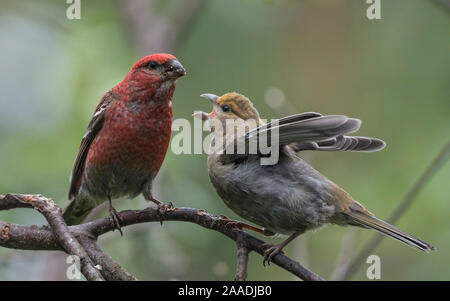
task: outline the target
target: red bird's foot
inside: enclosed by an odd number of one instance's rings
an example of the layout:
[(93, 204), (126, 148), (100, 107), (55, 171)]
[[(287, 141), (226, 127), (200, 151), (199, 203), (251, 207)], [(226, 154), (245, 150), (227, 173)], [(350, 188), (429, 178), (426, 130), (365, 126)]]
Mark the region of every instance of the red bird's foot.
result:
[(264, 252), (263, 266), (269, 265), (273, 258), (275, 256), (279, 254), (285, 254), (282, 252), (282, 248), (286, 245), (282, 244), (277, 245), (267, 244), (262, 245), (266, 248)]
[(163, 222), (163, 218), (166, 214), (167, 212), (172, 211), (176, 209), (173, 205), (171, 201), (167, 204), (159, 201), (155, 199), (151, 199), (151, 201), (157, 204), (158, 210), (159, 213), (161, 217), (160, 223), (162, 226)]
[(121, 224), (120, 226), (121, 221), (120, 217), (118, 214), (118, 213), (114, 207), (110, 206), (109, 208), (109, 212), (110, 216), (109, 217), (113, 226), (113, 232), (116, 228), (120, 233), (122, 237), (123, 235), (123, 233), (121, 229)]
[(172, 202), (167, 203), (169, 204), (163, 203), (158, 204), (158, 211), (163, 215), (170, 211), (174, 210), (174, 206), (173, 206)]

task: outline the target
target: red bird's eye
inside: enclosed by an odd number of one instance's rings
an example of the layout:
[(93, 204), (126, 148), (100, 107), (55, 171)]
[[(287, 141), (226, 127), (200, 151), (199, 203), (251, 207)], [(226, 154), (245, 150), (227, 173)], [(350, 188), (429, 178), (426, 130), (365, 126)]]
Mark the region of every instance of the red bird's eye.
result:
[(151, 61), (148, 65), (149, 68), (151, 69), (155, 69), (156, 68), (158, 64), (154, 61)]

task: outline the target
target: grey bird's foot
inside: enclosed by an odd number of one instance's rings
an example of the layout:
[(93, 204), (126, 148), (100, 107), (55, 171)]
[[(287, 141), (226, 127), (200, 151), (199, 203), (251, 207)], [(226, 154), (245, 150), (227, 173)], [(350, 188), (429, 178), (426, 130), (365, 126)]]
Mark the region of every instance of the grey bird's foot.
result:
[(285, 241), (278, 245), (264, 244), (265, 249), (264, 254), (263, 264), (265, 267), (266, 261), (269, 266), (274, 256), (281, 253), (282, 254), (283, 254), (282, 249), (293, 240), (300, 235), (304, 231), (296, 231), (288, 237)]
[(114, 207), (110, 206), (109, 209), (109, 217), (113, 226), (113, 232), (116, 228), (120, 233), (122, 237), (123, 235), (123, 233), (121, 229), (121, 224), (120, 226), (121, 221), (120, 217), (118, 214), (118, 213)]
[(265, 249), (264, 253), (263, 266), (269, 265), (273, 258), (275, 256), (279, 254), (284, 254), (282, 251), (282, 250), (285, 245), (283, 244), (276, 245), (268, 244), (264, 244)]
[(229, 219), (229, 218), (224, 215), (220, 215), (219, 217), (220, 219), (220, 223), (224, 224), (226, 228), (230, 229), (235, 228), (242, 230), (242, 228), (244, 228), (245, 223), (238, 221)]
[(241, 230), (244, 228), (249, 229), (258, 233), (262, 234), (266, 236), (270, 236), (274, 235), (274, 233), (268, 230), (264, 229), (265, 228), (261, 229), (258, 228), (243, 222), (238, 221), (229, 219), (229, 218), (223, 215), (220, 216), (220, 221), (226, 224), (224, 225), (228, 228), (237, 228)]
[(277, 233), (275, 233), (265, 228), (262, 228), (263, 233), (262, 234), (266, 236), (273, 236)]

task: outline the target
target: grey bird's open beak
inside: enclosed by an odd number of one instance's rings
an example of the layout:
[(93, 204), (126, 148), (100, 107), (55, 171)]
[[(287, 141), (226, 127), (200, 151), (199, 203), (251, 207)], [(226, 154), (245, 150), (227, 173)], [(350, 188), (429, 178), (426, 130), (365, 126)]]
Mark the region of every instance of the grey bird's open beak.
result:
[(217, 104), (217, 98), (218, 100), (219, 96), (213, 94), (207, 93), (199, 95), (204, 98), (209, 99), (214, 105)]
[[(210, 114), (200, 111), (194, 112), (193, 116), (196, 118), (198, 118), (204, 121), (208, 120), (213, 117), (215, 116), (215, 112), (214, 107), (213, 110)], [(207, 93), (203, 94), (200, 95), (200, 96), (209, 100), (210, 100), (213, 105), (213, 107), (215, 106), (217, 105), (217, 98), (218, 100), (219, 96), (213, 94)]]

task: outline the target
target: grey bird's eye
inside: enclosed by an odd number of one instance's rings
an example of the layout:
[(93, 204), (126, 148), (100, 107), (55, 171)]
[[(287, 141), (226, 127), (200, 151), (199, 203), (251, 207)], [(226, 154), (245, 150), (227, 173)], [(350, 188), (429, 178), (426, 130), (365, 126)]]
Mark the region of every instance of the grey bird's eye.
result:
[(231, 111), (231, 107), (228, 105), (224, 105), (220, 108), (224, 111), (222, 112), (230, 112)]
[(156, 68), (158, 64), (154, 61), (151, 61), (148, 65), (149, 68), (151, 69), (155, 69)]

